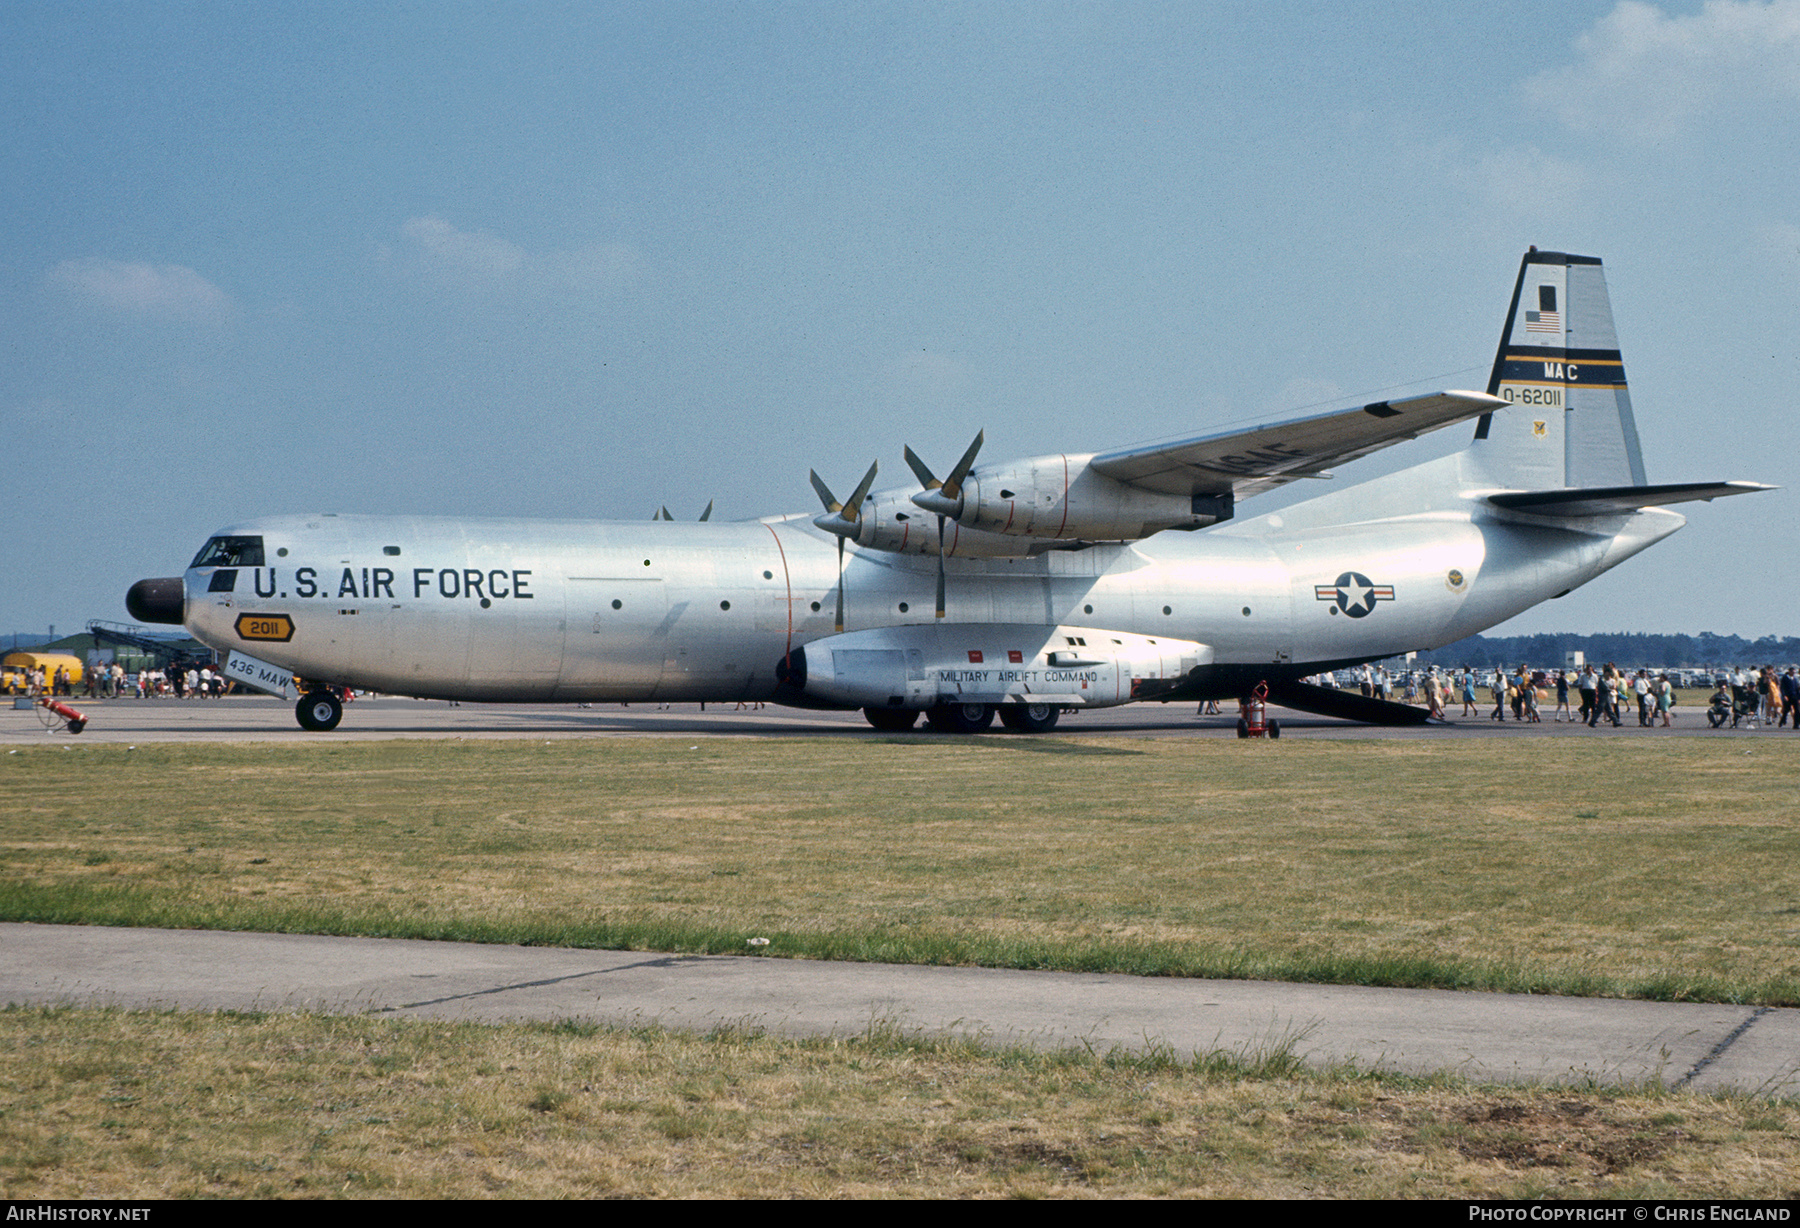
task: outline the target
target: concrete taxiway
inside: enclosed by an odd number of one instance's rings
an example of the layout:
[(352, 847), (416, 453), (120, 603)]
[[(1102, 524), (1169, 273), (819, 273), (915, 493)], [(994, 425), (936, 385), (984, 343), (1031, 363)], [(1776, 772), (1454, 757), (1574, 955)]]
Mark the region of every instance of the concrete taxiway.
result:
[(476, 1021), (576, 1019), (705, 1031), (724, 1025), (798, 1036), (861, 1034), (873, 1026), (1051, 1048), (1167, 1045), (1182, 1055), (1219, 1050), (1250, 1056), (1289, 1043), (1312, 1064), (1344, 1063), (1419, 1074), (1444, 1071), (1499, 1082), (1646, 1084), (1788, 1096), (1800, 1093), (1800, 1010), (1259, 982), (1238, 982), (523, 947), (251, 933), (0, 924), (0, 1002), (170, 1009), (298, 1010)]
[[(72, 736), (59, 727), (46, 731), (31, 709), (0, 711), (0, 745), (14, 746), (51, 741), (75, 744), (168, 741), (263, 741), (308, 743), (405, 738), (572, 738), (616, 736), (686, 737), (905, 736), (874, 731), (860, 713), (765, 707), (633, 704), (463, 704), (389, 697), (359, 698), (347, 706), (340, 728), (328, 734), (301, 731), (294, 718), (294, 701), (259, 695), (240, 695), (218, 700), (67, 700), (90, 719), (84, 733)], [(1673, 728), (1639, 728), (1633, 715), (1619, 728), (1553, 721), (1548, 714), (1541, 723), (1495, 722), (1484, 714), (1430, 725), (1384, 728), (1272, 708), (1286, 736), (1431, 739), (1486, 738), (1633, 738), (1704, 737), (1716, 739), (1792, 736), (1788, 730), (1708, 729), (1702, 708), (1679, 708)], [(1235, 738), (1236, 708), (1224, 704), (1227, 715), (1197, 716), (1194, 704), (1136, 704), (1066, 716), (1051, 736), (1116, 736), (1161, 738)], [(1017, 737), (996, 724), (991, 736)]]

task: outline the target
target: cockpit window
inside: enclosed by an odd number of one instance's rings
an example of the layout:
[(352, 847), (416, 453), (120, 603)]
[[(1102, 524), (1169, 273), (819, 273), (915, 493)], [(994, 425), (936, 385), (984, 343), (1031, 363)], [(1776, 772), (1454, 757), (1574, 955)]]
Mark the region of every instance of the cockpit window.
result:
[(194, 558), (190, 568), (215, 567), (259, 567), (264, 565), (263, 537), (258, 536), (221, 536), (210, 539)]

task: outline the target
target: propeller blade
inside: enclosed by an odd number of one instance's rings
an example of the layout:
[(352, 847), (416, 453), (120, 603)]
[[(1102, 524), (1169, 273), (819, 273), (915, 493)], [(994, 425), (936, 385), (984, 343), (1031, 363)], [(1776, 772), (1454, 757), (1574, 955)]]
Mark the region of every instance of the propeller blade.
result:
[(878, 472), (878, 460), (872, 464), (841, 513), (846, 520), (853, 522), (860, 520), (862, 504)]
[(905, 460), (925, 490), (934, 490), (943, 486), (924, 463), (910, 447), (906, 446), (903, 451)]
[(815, 471), (809, 470), (809, 477), (812, 485), (825, 507), (827, 512), (836, 513), (840, 511), (843, 505), (838, 502), (828, 487)]
[(981, 430), (947, 477), (940, 482), (918, 456), (909, 447), (905, 449), (905, 458), (924, 488), (920, 493), (912, 496), (911, 501), (917, 506), (940, 516), (961, 517), (963, 510), (963, 485), (984, 442), (985, 432)]
[(958, 498), (962, 492), (962, 484), (971, 470), (975, 459), (984, 442), (985, 431), (981, 430), (946, 479), (943, 485), (944, 494), (951, 498)]
[(940, 514), (937, 518), (938, 536), (938, 552), (936, 584), (936, 618), (943, 619), (946, 613), (946, 587), (944, 547), (945, 517)]
[(842, 633), (845, 623), (844, 565), (845, 538), (856, 531), (848, 526), (856, 525), (860, 519), (860, 507), (878, 471), (878, 463), (873, 463), (847, 503), (840, 504), (816, 471), (809, 471), (810, 481), (825, 507), (828, 515), (814, 518), (814, 524), (837, 535), (838, 541), (838, 576), (835, 630)]
[(813, 518), (813, 523), (818, 527), (839, 537), (856, 536), (861, 532), (861, 506), (878, 471), (878, 463), (874, 463), (847, 501), (840, 504), (816, 471), (809, 471), (811, 482), (826, 508), (826, 513)]

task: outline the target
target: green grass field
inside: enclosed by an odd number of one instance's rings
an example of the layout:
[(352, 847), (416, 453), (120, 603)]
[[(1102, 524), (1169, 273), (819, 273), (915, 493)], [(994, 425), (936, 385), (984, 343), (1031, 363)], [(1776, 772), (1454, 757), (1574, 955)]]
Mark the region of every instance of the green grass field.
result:
[(1459, 1081), (1300, 1069), (1288, 1050), (1178, 1062), (1166, 1054), (1042, 1053), (888, 1035), (802, 1041), (727, 1032), (706, 1037), (568, 1024), (497, 1026), (352, 1017), (0, 1009), (0, 1195), (9, 1198), (969, 1197), (1794, 1198), (1800, 1191), (1800, 1110), (1792, 1103), (1633, 1089), (1481, 1087)]
[(1289, 740), (1264, 742), (1043, 738), (484, 742), (37, 747), (0, 757), (0, 920), (300, 931), (739, 953), (750, 936), (768, 936), (767, 954), (1794, 1004), (1800, 1001), (1800, 813), (1793, 789), (1800, 739), (1645, 737), (1626, 741)]
[[(1800, 850), (1792, 788), (1800, 739), (1217, 741), (915, 736), (897, 739), (353, 743), (32, 747), (0, 758), (0, 919), (221, 927), (731, 952), (764, 935), (773, 954), (1795, 1003), (1800, 997)], [(1504, 1088), (1299, 1066), (1291, 1054), (1039, 1053), (885, 1034), (821, 1041), (554, 1025), (497, 1027), (362, 1018), (22, 1008), (0, 1010), (0, 1197), (1113, 1196), (1794, 1198), (1800, 1188), (1800, 1114), (1791, 1100), (1611, 1088)]]

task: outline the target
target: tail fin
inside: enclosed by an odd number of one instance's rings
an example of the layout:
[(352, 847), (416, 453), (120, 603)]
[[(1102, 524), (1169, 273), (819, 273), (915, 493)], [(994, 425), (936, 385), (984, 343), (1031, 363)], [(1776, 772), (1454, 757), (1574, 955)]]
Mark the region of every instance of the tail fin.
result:
[(1487, 390), (1514, 405), (1480, 418), (1472, 451), (1495, 482), (1520, 489), (1644, 486), (1646, 478), (1601, 260), (1591, 257), (1533, 250), (1524, 255)]

